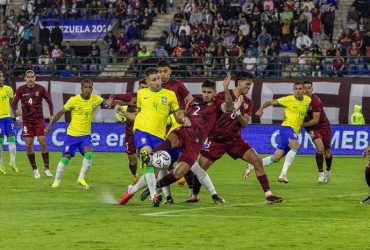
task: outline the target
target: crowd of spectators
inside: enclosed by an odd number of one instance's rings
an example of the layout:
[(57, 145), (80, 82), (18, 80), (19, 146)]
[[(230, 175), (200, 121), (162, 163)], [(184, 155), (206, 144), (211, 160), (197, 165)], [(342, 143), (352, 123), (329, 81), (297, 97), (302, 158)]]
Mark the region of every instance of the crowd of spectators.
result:
[[(368, 44), (369, 30), (368, 14), (369, 6), (365, 7), (360, 5), (367, 0), (356, 0), (348, 14), (350, 18), (344, 23), (346, 34), (337, 41), (333, 40), (335, 14), (338, 7), (338, 0), (306, 0), (302, 1), (294, 0), (188, 0), (184, 6), (178, 7), (172, 23), (168, 26), (168, 30), (163, 33), (152, 51), (152, 56), (159, 58), (164, 57), (171, 61), (176, 74), (180, 76), (197, 76), (224, 75), (229, 70), (237, 71), (246, 70), (255, 75), (262, 76), (280, 76), (282, 71), (291, 61), (290, 56), (279, 56), (282, 51), (296, 52), (298, 58), (296, 70), (302, 75), (324, 76), (338, 74), (338, 51), (344, 62), (343, 71), (356, 68), (359, 74), (367, 73), (366, 64), (366, 56)], [(327, 40), (330, 48), (323, 51), (323, 40)], [(149, 64), (154, 63), (153, 58), (143, 60)], [(326, 59), (324, 55), (332, 57)], [(330, 50), (335, 47), (335, 51)]]

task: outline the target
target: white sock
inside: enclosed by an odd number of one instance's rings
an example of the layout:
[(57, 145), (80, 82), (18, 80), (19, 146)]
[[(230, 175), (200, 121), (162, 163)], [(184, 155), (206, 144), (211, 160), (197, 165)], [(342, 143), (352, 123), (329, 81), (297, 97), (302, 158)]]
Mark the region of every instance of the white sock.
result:
[(273, 155), (266, 157), (262, 159), (263, 165), (263, 167), (266, 167), (276, 162), (273, 157)]
[(145, 175), (144, 175), (142, 176), (141, 176), (138, 182), (133, 186), (129, 189), (129, 192), (130, 194), (134, 194), (140, 190), (147, 186), (146, 180), (145, 179)]
[(9, 142), (9, 148), (10, 160), (10, 164), (13, 164), (11, 165), (15, 164), (16, 152), (16, 146), (15, 142)]
[(0, 166), (3, 166), (2, 156), (3, 152), (3, 144), (0, 144)]
[(67, 165), (65, 165), (60, 161), (57, 166), (57, 169), (55, 177), (54, 183), (60, 183), (62, 176), (63, 176), (64, 170), (66, 166)]
[(280, 176), (286, 176), (287, 172), (295, 157), (297, 153), (297, 150), (293, 149), (291, 149), (286, 155), (282, 171)]
[[(165, 197), (169, 196), (170, 194), (171, 196), (170, 187), (168, 186), (164, 186), (166, 187), (162, 187), (163, 195), (164, 193)], [(163, 170), (159, 170), (158, 174), (157, 179), (160, 180), (167, 174), (167, 171), (162, 169)]]
[(79, 176), (79, 179), (84, 179), (85, 177), (86, 172), (88, 171), (91, 165), (92, 161), (93, 160), (89, 160), (85, 158), (84, 157), (83, 161)]
[(197, 177), (199, 181), (202, 185), (206, 187), (206, 188), (211, 194), (212, 195), (217, 194), (217, 193), (213, 184), (207, 172), (201, 168), (198, 162), (196, 161), (192, 167), (191, 170)]
[(150, 193), (152, 201), (154, 197), (154, 196), (156, 193), (156, 181), (155, 174), (153, 173), (147, 173), (143, 176), (145, 176), (146, 182), (148, 186)]

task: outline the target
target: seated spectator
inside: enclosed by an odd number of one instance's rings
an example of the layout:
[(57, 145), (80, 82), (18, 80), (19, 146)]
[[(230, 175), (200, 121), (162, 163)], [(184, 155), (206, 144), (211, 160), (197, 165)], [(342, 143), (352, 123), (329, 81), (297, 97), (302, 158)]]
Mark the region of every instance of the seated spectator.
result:
[(174, 57), (181, 58), (184, 51), (183, 45), (182, 41), (178, 41), (177, 47), (174, 48), (172, 52), (172, 57)]
[(137, 25), (138, 24), (134, 21), (133, 20), (127, 31), (127, 36), (129, 39), (130, 40), (139, 40), (141, 38), (141, 34), (140, 30)]
[(194, 76), (201, 76), (203, 69), (204, 65), (203, 64), (203, 60), (201, 56), (198, 52), (199, 51), (194, 50), (192, 57), (193, 57), (192, 74)]
[(353, 34), (353, 39), (352, 41), (356, 43), (356, 45), (359, 50), (360, 54), (365, 54), (361, 52), (364, 52), (363, 47), (363, 37), (360, 31), (358, 30), (360, 29), (356, 29)]
[(303, 32), (301, 33), (307, 34), (308, 32), (308, 21), (307, 16), (303, 13), (301, 13), (298, 19), (297, 25), (297, 29), (298, 33)]
[(105, 68), (107, 64), (111, 62), (111, 59), (109, 54), (110, 48), (109, 44), (103, 39), (101, 42), (100, 46), (99, 44), (100, 58), (100, 63), (103, 69)]
[(286, 20), (283, 20), (281, 31), (282, 37), (282, 41), (281, 39), (282, 44), (289, 45), (290, 45), (292, 39), (290, 33), (291, 35), (291, 23), (290, 21), (285, 19)]
[(51, 63), (52, 59), (51, 61), (51, 55), (48, 45), (45, 44), (42, 49), (42, 50), (38, 59), (38, 64), (47, 64)]
[(251, 14), (254, 5), (253, 0), (245, 0), (245, 1), (242, 6), (242, 12), (246, 14)]
[(247, 54), (245, 58), (243, 60), (243, 69), (252, 74), (253, 75), (255, 75), (255, 73), (257, 66), (257, 58), (253, 56), (252, 52), (251, 50), (247, 50)]
[(180, 33), (180, 35), (178, 39), (178, 43), (181, 42), (184, 48), (189, 49), (190, 47), (190, 41), (189, 37), (185, 35), (185, 31), (183, 29)]
[(27, 45), (26, 50), (23, 52), (22, 56), (25, 60), (26, 62), (30, 62), (31, 64), (35, 64), (36, 62), (37, 54), (35, 50), (33, 48), (32, 44), (30, 43), (28, 44)]
[(163, 45), (159, 43), (158, 43), (154, 46), (153, 50), (153, 54), (154, 52), (156, 57), (165, 59), (169, 57), (169, 55), (167, 51), (165, 50)]
[(43, 21), (42, 23), (42, 27), (44, 27), (40, 30), (39, 37), (39, 44), (43, 46), (44, 44), (45, 46), (45, 44), (49, 46), (50, 44), (50, 31), (48, 27), (48, 25), (46, 21)]
[(63, 40), (63, 35), (62, 31), (59, 26), (60, 26), (60, 24), (59, 22), (55, 22), (54, 25), (55, 25), (51, 32), (50, 36), (50, 40), (51, 44), (55, 45), (56, 44), (60, 46)]
[(208, 26), (212, 26), (213, 24), (213, 16), (209, 9), (207, 8), (205, 8), (204, 11), (204, 19), (203, 19)]
[(88, 60), (87, 62), (93, 64), (99, 64), (100, 52), (99, 48), (96, 43), (97, 42), (92, 42), (91, 44), (90, 51), (89, 55)]
[(30, 43), (33, 36), (33, 27), (34, 27), (32, 23), (31, 25), (27, 25), (23, 34), (23, 43)]
[(321, 23), (320, 16), (318, 15), (314, 15), (310, 24), (311, 29), (312, 33), (313, 40), (313, 44), (321, 46)]
[(343, 30), (349, 29), (352, 32), (358, 28), (358, 25), (356, 21), (352, 19), (347, 20), (349, 21), (343, 23)]
[(189, 21), (192, 26), (196, 21), (199, 23), (201, 23), (203, 21), (204, 17), (203, 13), (202, 13), (198, 7), (196, 7), (192, 13), (191, 13)]
[(186, 20), (189, 20), (190, 18), (190, 16), (195, 9), (196, 9), (196, 4), (192, 1), (194, 0), (187, 0), (187, 2), (184, 6), (184, 9), (183, 10)]
[(173, 49), (176, 47), (177, 47), (178, 40), (177, 36), (176, 36), (174, 31), (170, 31), (169, 34), (169, 35), (166, 40), (166, 48), (170, 55), (171, 54), (172, 54)]
[(65, 69), (60, 72), (60, 76), (63, 77), (73, 77), (74, 75), (73, 70), (72, 72), (71, 66), (67, 64), (65, 67)]
[(306, 35), (302, 32), (299, 32), (299, 34), (296, 40), (297, 54), (299, 56), (301, 56), (304, 51), (308, 49), (312, 46), (312, 40)]
[(322, 72), (324, 68), (322, 64), (323, 56), (321, 49), (318, 45), (314, 45), (312, 50), (311, 61), (312, 77), (315, 77), (317, 74), (318, 78), (322, 76)]
[(231, 48), (233, 41), (234, 43), (235, 37), (229, 30), (227, 30), (225, 35), (224, 38), (224, 43), (227, 49), (228, 47), (228, 49)]
[(291, 22), (293, 19), (293, 12), (288, 8), (290, 7), (286, 6), (284, 8), (284, 12), (282, 12), (280, 17), (281, 17), (282, 20), (287, 20)]
[(169, 32), (173, 31), (176, 35), (179, 34), (179, 29), (180, 27), (174, 19), (169, 27), (168, 25), (168, 30)]
[(346, 29), (340, 38), (340, 44), (342, 52), (343, 55), (347, 55), (348, 50), (350, 47), (352, 43), (352, 35), (350, 30), (348, 29)]
[(308, 76), (310, 71), (310, 57), (311, 59), (310, 52), (307, 50), (306, 50), (302, 52), (298, 59), (298, 62), (299, 74), (301, 77), (304, 76)]
[(182, 11), (180, 7), (177, 7), (177, 11), (175, 15), (174, 16), (174, 21), (179, 25), (183, 22), (181, 21), (185, 19), (185, 17), (184, 12)]
[(265, 51), (261, 51), (261, 55), (257, 58), (256, 67), (256, 75), (261, 77), (265, 76), (267, 72), (266, 72), (268, 65), (268, 59), (267, 59)]
[(243, 18), (242, 17), (241, 22), (239, 26), (239, 30), (241, 30), (243, 35), (246, 36), (248, 36), (250, 32), (250, 26), (247, 22), (245, 18)]
[(330, 7), (330, 11), (325, 13), (322, 18), (324, 26), (324, 30), (326, 37), (330, 38), (329, 39), (329, 42), (332, 42), (333, 34), (334, 30), (335, 12), (335, 8), (336, 7), (332, 6)]
[(347, 61), (347, 62), (349, 65), (352, 64), (357, 65), (359, 64), (360, 50), (357, 46), (357, 43), (353, 41), (351, 46), (348, 51), (348, 55), (349, 57)]
[[(267, 29), (269, 33), (271, 36), (272, 40), (276, 40), (280, 41), (282, 30), (282, 26), (277, 17), (273, 16), (272, 20), (273, 21), (268, 24), (267, 25)], [(288, 27), (289, 29), (291, 28), (289, 27)]]
[(339, 77), (343, 77), (343, 74), (345, 62), (344, 58), (341, 56), (341, 52), (338, 50), (336, 53), (336, 57), (334, 58), (332, 62), (332, 66), (333, 72), (329, 74), (331, 75), (329, 76), (337, 75)]
[(265, 50), (265, 49), (270, 43), (272, 39), (270, 34), (268, 33), (266, 28), (263, 28), (262, 33), (258, 35), (257, 41), (258, 45), (259, 51)]
[(190, 32), (191, 28), (190, 27), (187, 23), (186, 20), (183, 20), (181, 26), (179, 28), (179, 33), (181, 34), (182, 31), (185, 31), (185, 35), (188, 36), (190, 36)]
[(212, 72), (214, 68), (215, 62), (214, 56), (213, 55), (212, 48), (210, 47), (208, 47), (205, 52), (204, 55), (203, 61), (204, 67), (204, 76), (206, 77), (210, 77), (212, 76)]

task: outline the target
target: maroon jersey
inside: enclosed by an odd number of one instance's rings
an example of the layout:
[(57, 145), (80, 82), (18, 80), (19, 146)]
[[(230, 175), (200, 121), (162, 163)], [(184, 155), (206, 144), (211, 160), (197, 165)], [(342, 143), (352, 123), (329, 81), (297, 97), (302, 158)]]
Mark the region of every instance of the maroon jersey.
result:
[(188, 109), (186, 116), (190, 119), (191, 123), (191, 127), (187, 127), (188, 132), (196, 143), (203, 144), (209, 133), (209, 132), (213, 130), (216, 124), (217, 119), (222, 114), (221, 105), (224, 101), (216, 99), (212, 104), (207, 103), (200, 101), (194, 100)]
[(49, 94), (45, 88), (37, 83), (33, 88), (29, 88), (26, 84), (17, 89), (12, 104), (13, 109), (16, 110), (17, 108), (18, 101), (21, 100), (22, 110), (22, 117), (24, 123), (36, 123), (40, 121), (40, 120), (44, 120), (42, 102), (44, 98), (48, 104), (49, 108), (50, 115), (54, 115), (53, 105)]
[[(217, 121), (216, 125), (214, 129), (209, 136), (209, 140), (210, 139), (217, 142), (225, 142), (230, 140), (234, 140), (236, 138), (240, 138), (241, 134), (241, 128), (237, 120), (235, 112), (229, 112), (227, 113), (223, 113)], [(240, 109), (242, 115), (246, 114), (250, 116), (252, 115), (253, 101), (249, 98), (244, 96), (244, 102)], [(221, 92), (217, 94), (216, 98), (224, 101), (225, 97), (225, 92)], [(238, 100), (237, 99), (232, 90), (229, 90), (233, 100), (234, 101)]]
[[(137, 93), (128, 93), (124, 94), (114, 94), (109, 96), (109, 98), (111, 98), (114, 100), (119, 100), (125, 102), (129, 102), (134, 98), (136, 98)], [(133, 135), (133, 129), (134, 121), (128, 120), (127, 119), (126, 126), (126, 135)], [(136, 113), (137, 111), (136, 103), (133, 104), (135, 105), (128, 105), (128, 107), (127, 111), (131, 113)]]
[(186, 102), (185, 104), (185, 99), (189, 94), (190, 93), (182, 81), (173, 79), (170, 79), (166, 84), (162, 84), (163, 89), (164, 88), (172, 91), (175, 92), (179, 105), (179, 106), (181, 110), (185, 110)]
[(310, 127), (306, 127), (306, 129), (307, 131), (315, 129), (329, 128), (330, 127), (330, 123), (328, 119), (324, 110), (323, 105), (319, 97), (318, 96), (313, 94), (311, 97), (311, 102), (308, 108), (308, 110), (306, 114), (305, 121), (308, 121), (312, 119), (313, 117), (313, 112), (320, 112), (320, 117), (319, 122), (315, 125)]

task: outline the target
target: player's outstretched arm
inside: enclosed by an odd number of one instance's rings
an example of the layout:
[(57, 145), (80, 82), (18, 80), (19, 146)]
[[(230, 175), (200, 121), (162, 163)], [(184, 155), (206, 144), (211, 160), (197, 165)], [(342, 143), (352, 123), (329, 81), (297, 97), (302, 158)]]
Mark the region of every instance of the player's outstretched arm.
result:
[(230, 72), (229, 72), (223, 82), (224, 91), (225, 95), (225, 104), (224, 106), (225, 110), (229, 112), (234, 110), (233, 101), (230, 93), (228, 88), (231, 80), (232, 79), (231, 74)]
[(49, 133), (54, 123), (58, 121), (67, 111), (68, 110), (65, 110), (64, 108), (60, 110), (50, 122), (48, 126), (45, 130), (46, 135), (48, 133)]
[(313, 117), (312, 119), (308, 121), (303, 123), (302, 126), (303, 127), (310, 127), (315, 125), (319, 122), (320, 116), (320, 112), (313, 112)]
[(240, 110), (241, 106), (244, 102), (244, 98), (241, 94), (238, 99), (234, 104), (234, 112), (235, 112), (238, 123), (240, 126), (241, 127), (246, 127), (248, 125), (250, 117), (248, 114), (242, 114)]
[(46, 89), (44, 87), (44, 93), (43, 97), (48, 104), (50, 117), (50, 120), (53, 120), (54, 116), (54, 107), (50, 96)]
[(173, 113), (177, 122), (180, 124), (183, 124), (183, 126), (188, 127), (192, 126), (191, 125), (191, 122), (189, 118), (185, 116), (185, 112), (183, 110), (179, 110), (174, 113)]
[(270, 106), (277, 105), (278, 105), (278, 104), (277, 100), (270, 100), (272, 101), (268, 101), (263, 104), (257, 111), (255, 114), (255, 115), (259, 116), (259, 117), (263, 115), (263, 110), (268, 107)]
[(119, 115), (125, 116), (128, 120), (133, 121), (135, 120), (137, 113), (133, 113), (125, 111), (126, 110), (122, 109), (122, 106), (120, 105), (116, 105), (115, 108), (116, 113), (121, 114)]

